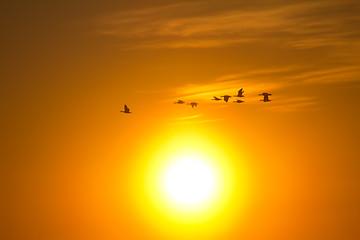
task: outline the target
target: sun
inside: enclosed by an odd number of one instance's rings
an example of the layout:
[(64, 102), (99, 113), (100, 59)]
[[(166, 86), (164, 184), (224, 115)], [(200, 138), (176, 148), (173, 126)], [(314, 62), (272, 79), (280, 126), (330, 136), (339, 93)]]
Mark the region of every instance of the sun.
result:
[[(193, 129), (186, 126), (190, 129), (181, 128), (165, 133), (157, 132), (157, 137), (150, 141), (148, 147), (139, 153), (139, 164), (132, 175), (133, 177), (132, 186), (136, 207), (138, 213), (152, 229), (164, 234), (164, 239), (174, 239), (174, 233), (180, 239), (201, 239), (205, 239), (204, 235), (210, 238), (218, 233), (226, 230), (237, 212), (245, 206), (248, 193), (246, 167), (238, 163), (242, 161), (238, 156), (242, 149), (238, 148), (234, 149), (230, 143), (225, 144), (217, 139), (223, 139), (223, 135), (200, 128)], [(236, 162), (232, 157), (236, 155)]]
[(181, 221), (192, 222), (196, 220), (204, 220), (216, 215), (229, 199), (234, 181), (232, 181), (234, 175), (228, 157), (217, 144), (213, 143), (210, 138), (197, 132), (183, 132), (172, 136), (159, 144), (159, 148), (152, 156), (150, 163), (147, 167), (145, 178), (146, 193), (153, 204), (158, 210), (169, 218)]
[[(180, 128), (175, 131), (163, 135), (158, 133), (159, 137), (149, 143), (149, 147), (139, 154), (142, 163), (133, 174), (134, 179), (133, 184), (134, 198), (140, 215), (153, 227), (161, 232), (172, 234), (176, 232), (180, 239), (194, 238), (199, 234), (207, 234), (211, 235), (226, 228), (228, 221), (242, 204), (245, 198), (239, 197), (245, 194), (245, 175), (243, 170), (237, 167), (232, 157), (233, 151), (230, 144), (225, 144), (216, 140), (221, 138), (213, 132), (205, 131), (200, 128), (194, 129), (184, 129)], [(178, 227), (186, 225), (186, 230)]]
[(172, 163), (165, 172), (164, 181), (163, 181), (166, 192), (169, 196), (172, 199), (176, 202), (183, 205), (194, 205), (202, 203), (211, 197), (214, 192), (215, 187), (216, 183), (216, 178), (214, 172), (209, 165), (205, 161), (200, 158), (196, 156), (182, 156)]

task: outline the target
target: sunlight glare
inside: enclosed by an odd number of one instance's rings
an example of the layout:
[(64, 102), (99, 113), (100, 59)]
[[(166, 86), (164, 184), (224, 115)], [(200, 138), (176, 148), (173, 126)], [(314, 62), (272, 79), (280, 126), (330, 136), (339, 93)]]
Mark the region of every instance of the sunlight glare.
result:
[[(158, 137), (151, 139), (148, 150), (141, 153), (139, 157), (144, 160), (135, 176), (134, 194), (137, 200), (140, 213), (152, 227), (165, 234), (175, 234), (181, 239), (189, 239), (190, 235), (194, 240), (198, 236), (210, 236), (227, 228), (230, 220), (234, 217), (234, 210), (244, 206), (246, 190), (245, 179), (246, 175), (243, 168), (238, 167), (239, 160), (233, 161), (233, 151), (229, 143), (225, 144), (218, 140), (223, 136), (218, 135), (213, 131), (205, 131), (201, 128), (191, 129), (184, 129), (180, 128), (175, 131), (164, 134), (157, 133)], [(142, 179), (142, 185), (138, 185), (138, 179)], [(179, 224), (187, 228), (178, 228)]]
[(180, 159), (170, 166), (166, 173), (164, 182), (166, 190), (172, 199), (181, 204), (189, 205), (201, 203), (211, 196), (213, 192), (214, 188), (215, 177), (213, 172), (207, 164), (199, 159), (193, 156), (189, 156), (183, 157), (181, 155)]

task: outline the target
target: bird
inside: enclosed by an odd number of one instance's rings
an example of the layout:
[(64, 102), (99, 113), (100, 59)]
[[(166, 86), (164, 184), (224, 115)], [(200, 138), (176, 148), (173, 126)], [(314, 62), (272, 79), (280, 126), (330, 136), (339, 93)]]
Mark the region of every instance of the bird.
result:
[(177, 102), (174, 102), (174, 104), (182, 104), (186, 103), (182, 100), (178, 100)]
[(243, 92), (244, 94), (243, 88), (242, 88), (238, 91), (238, 95), (234, 96), (235, 97), (244, 97)]
[(220, 97), (223, 97), (225, 102), (229, 102), (228, 101), (231, 96), (227, 95), (225, 95)]
[(221, 98), (217, 98), (215, 95), (214, 98), (212, 100), (218, 101), (223, 100)]
[(198, 104), (199, 103), (193, 102), (187, 104), (192, 106), (192, 108), (193, 108), (198, 106)]
[(124, 111), (120, 111), (120, 112), (127, 113), (131, 113), (129, 108), (128, 108), (126, 104), (124, 106)]
[(262, 101), (267, 102), (272, 100), (269, 99), (269, 95), (270, 96), (273, 94), (266, 93), (262, 93), (258, 95), (260, 96), (264, 96), (264, 99), (259, 100)]
[(232, 101), (236, 103), (241, 103), (245, 101), (239, 100), (235, 100), (237, 101)]

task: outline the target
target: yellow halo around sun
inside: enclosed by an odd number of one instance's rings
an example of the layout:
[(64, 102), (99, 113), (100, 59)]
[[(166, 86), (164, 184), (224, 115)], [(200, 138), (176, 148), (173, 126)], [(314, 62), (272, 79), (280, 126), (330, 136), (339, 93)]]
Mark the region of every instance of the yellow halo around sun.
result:
[(212, 142), (211, 137), (207, 136), (196, 131), (187, 131), (189, 132), (178, 133), (173, 135), (157, 146), (157, 151), (153, 154), (146, 171), (145, 185), (148, 198), (153, 204), (157, 210), (168, 218), (178, 222), (201, 222), (206, 221), (214, 217), (223, 209), (233, 196), (236, 183), (235, 176), (230, 158), (217, 143)]
[[(153, 228), (166, 235), (168, 233), (173, 237), (175, 232), (180, 239), (206, 235), (212, 235), (224, 230), (229, 226), (230, 219), (234, 217), (233, 213), (244, 206), (248, 186), (245, 168), (239, 167), (239, 157), (235, 162), (233, 157), (236, 154), (229, 143), (222, 142), (220, 137), (200, 129), (189, 130), (180, 129), (164, 136), (160, 135), (150, 143), (148, 149), (140, 154), (140, 158), (144, 160), (139, 166), (134, 183), (134, 191), (136, 200), (138, 204), (140, 213)], [(179, 226), (186, 226), (185, 228)]]

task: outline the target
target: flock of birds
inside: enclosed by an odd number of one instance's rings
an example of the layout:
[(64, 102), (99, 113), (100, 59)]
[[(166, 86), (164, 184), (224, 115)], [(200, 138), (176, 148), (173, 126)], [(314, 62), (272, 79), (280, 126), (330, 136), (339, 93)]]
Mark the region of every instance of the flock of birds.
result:
[[(223, 100), (227, 103), (232, 96), (228, 95), (220, 96), (220, 98), (215, 96), (214, 96), (212, 100), (218, 101), (222, 101)], [(259, 96), (263, 96), (263, 99), (259, 100), (265, 102), (272, 101), (268, 98), (273, 94), (265, 93), (267, 92), (259, 94)], [(244, 91), (242, 87), (238, 92), (238, 94), (232, 97), (237, 97), (239, 98), (246, 97), (243, 95)], [(129, 108), (128, 108), (126, 104), (125, 103), (124, 110), (119, 112), (127, 113), (131, 113)], [(193, 108), (198, 106), (198, 103), (196, 102), (190, 102), (189, 104), (188, 102), (187, 105), (191, 105), (192, 107)], [(182, 101), (184, 100), (179, 100), (176, 102), (173, 103), (176, 104), (185, 104), (186, 102)], [(239, 103), (245, 102), (239, 99), (238, 99), (235, 101), (232, 102)]]

